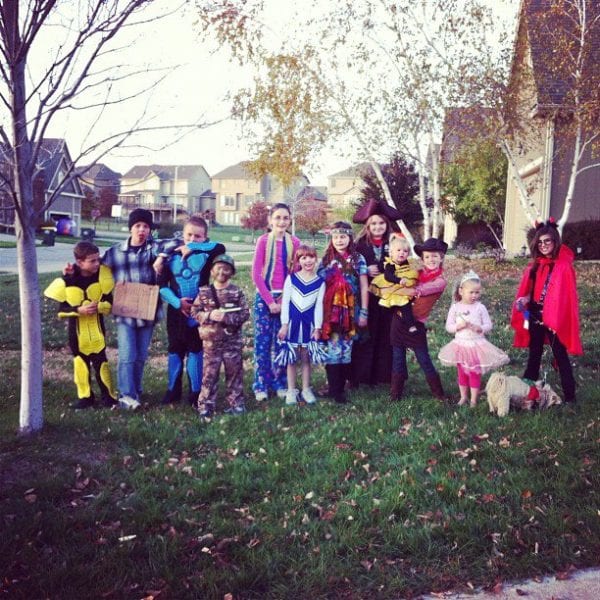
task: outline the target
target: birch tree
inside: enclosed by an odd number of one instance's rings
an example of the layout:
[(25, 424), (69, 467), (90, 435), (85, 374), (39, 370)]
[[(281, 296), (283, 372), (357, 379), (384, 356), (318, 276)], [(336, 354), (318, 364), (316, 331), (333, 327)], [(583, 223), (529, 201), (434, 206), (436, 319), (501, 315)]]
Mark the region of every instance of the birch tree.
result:
[[(314, 3), (291, 19), (284, 34), (274, 35), (265, 26), (265, 4), (261, 2), (227, 0), (222, 2), (198, 2), (205, 32), (218, 31), (219, 41), (229, 44), (237, 59), (262, 66), (254, 86), (245, 96), (245, 123), (260, 123), (257, 132), (259, 161), (266, 154), (273, 157), (274, 141), (282, 131), (290, 131), (290, 121), (301, 113), (296, 132), (302, 132), (303, 144), (280, 145), (279, 150), (292, 149), (296, 160), (310, 162), (326, 144), (349, 148), (360, 161), (370, 162), (389, 203), (393, 204), (379, 166), (380, 158), (399, 151), (417, 165), (421, 184), (420, 204), (423, 217), (424, 235), (438, 234), (441, 221), (438, 154), (428, 154), (428, 150), (440, 136), (444, 107), (463, 99), (465, 74), (475, 77), (481, 52), (489, 53), (489, 41), (481, 32), (492, 28), (491, 14), (483, 0), (449, 0), (388, 2), (384, 0), (337, 0), (326, 5)], [(303, 81), (303, 94), (283, 93), (284, 89)], [(427, 204), (427, 179), (434, 202), (432, 207)], [(400, 223), (402, 231), (411, 239), (404, 224)]]
[(126, 42), (120, 40), (128, 28), (143, 21), (142, 11), (150, 4), (149, 0), (95, 0), (72, 2), (57, 0), (0, 0), (0, 101), (3, 107), (0, 124), (3, 168), (0, 175), (1, 191), (14, 205), (18, 266), (22, 355), (19, 430), (23, 435), (40, 430), (43, 424), (41, 312), (34, 231), (43, 214), (76, 174), (71, 170), (65, 171), (53, 192), (41, 206), (35, 206), (33, 183), (43, 161), (43, 141), (56, 121), (81, 113), (89, 114), (89, 128), (81, 151), (73, 156), (75, 162), (84, 157), (90, 162), (95, 162), (112, 149), (125, 143), (137, 132), (154, 128), (145, 125), (146, 111), (142, 109), (134, 121), (103, 136), (98, 135), (96, 127), (107, 112), (153, 89), (165, 74), (159, 70), (131, 65), (116, 58)]

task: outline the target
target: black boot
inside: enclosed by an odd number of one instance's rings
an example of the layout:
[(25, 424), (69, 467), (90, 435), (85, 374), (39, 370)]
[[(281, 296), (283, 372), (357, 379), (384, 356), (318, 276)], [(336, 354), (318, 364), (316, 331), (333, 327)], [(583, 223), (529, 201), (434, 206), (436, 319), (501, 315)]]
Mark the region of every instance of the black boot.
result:
[(345, 404), (347, 400), (344, 389), (345, 381), (344, 370), (346, 365), (335, 364), (326, 366), (327, 377), (329, 389), (329, 393), (336, 403)]
[(442, 384), (441, 379), (438, 373), (436, 373), (433, 375), (427, 376), (426, 379), (430, 389), (434, 397), (442, 401), (446, 401), (446, 397), (443, 388)]
[(392, 373), (391, 376), (390, 401), (397, 401), (401, 400), (405, 383), (407, 378), (403, 374), (397, 373)]

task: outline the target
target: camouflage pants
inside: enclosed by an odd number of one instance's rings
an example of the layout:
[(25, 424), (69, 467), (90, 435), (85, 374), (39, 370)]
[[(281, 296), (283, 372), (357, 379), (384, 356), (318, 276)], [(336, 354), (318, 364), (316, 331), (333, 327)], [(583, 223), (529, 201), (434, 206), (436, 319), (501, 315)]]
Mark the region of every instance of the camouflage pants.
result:
[(197, 404), (199, 412), (205, 410), (208, 406), (214, 410), (216, 406), (218, 382), (221, 363), (224, 367), (226, 388), (226, 402), (230, 408), (244, 405), (243, 382), (242, 345), (241, 335), (237, 334), (225, 339), (203, 341), (204, 355), (202, 385)]

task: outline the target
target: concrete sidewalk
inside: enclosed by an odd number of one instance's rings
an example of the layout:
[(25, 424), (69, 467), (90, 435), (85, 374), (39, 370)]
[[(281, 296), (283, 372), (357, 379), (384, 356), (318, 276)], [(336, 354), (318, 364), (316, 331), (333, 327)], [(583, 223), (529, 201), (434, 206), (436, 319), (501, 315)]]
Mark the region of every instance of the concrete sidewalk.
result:
[(530, 600), (600, 600), (600, 568), (587, 569), (577, 570), (557, 576), (555, 575), (542, 578), (538, 580), (529, 580), (517, 583), (508, 583), (499, 585), (496, 590), (491, 592), (474, 590), (470, 593), (438, 593), (421, 597), (425, 600), (515, 600), (523, 598)]

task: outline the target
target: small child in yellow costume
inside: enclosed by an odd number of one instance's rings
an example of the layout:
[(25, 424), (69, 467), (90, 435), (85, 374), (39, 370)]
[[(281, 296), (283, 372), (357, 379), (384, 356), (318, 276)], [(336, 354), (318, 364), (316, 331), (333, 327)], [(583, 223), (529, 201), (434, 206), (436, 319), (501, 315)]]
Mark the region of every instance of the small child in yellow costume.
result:
[(92, 242), (83, 241), (76, 244), (74, 248), (75, 265), (72, 273), (56, 279), (44, 290), (44, 295), (60, 303), (59, 318), (69, 318), (68, 327), (69, 345), (74, 357), (74, 378), (77, 389), (78, 401), (71, 407), (75, 409), (84, 409), (94, 406), (94, 396), (91, 386), (91, 368), (93, 366), (101, 393), (103, 406), (111, 407), (117, 404), (106, 354), (105, 332), (103, 316), (110, 314), (112, 306), (112, 292), (114, 288), (114, 281), (110, 268), (100, 264), (99, 250)]
[(392, 234), (389, 241), (389, 257), (384, 258), (383, 267), (383, 273), (373, 278), (369, 289), (376, 296), (380, 298), (379, 305), (389, 308), (397, 307), (406, 323), (409, 332), (413, 333), (417, 331), (416, 325), (412, 311), (412, 297), (398, 293), (398, 289), (416, 286), (418, 281), (418, 272), (409, 264), (408, 259), (410, 252), (410, 244), (402, 235)]

